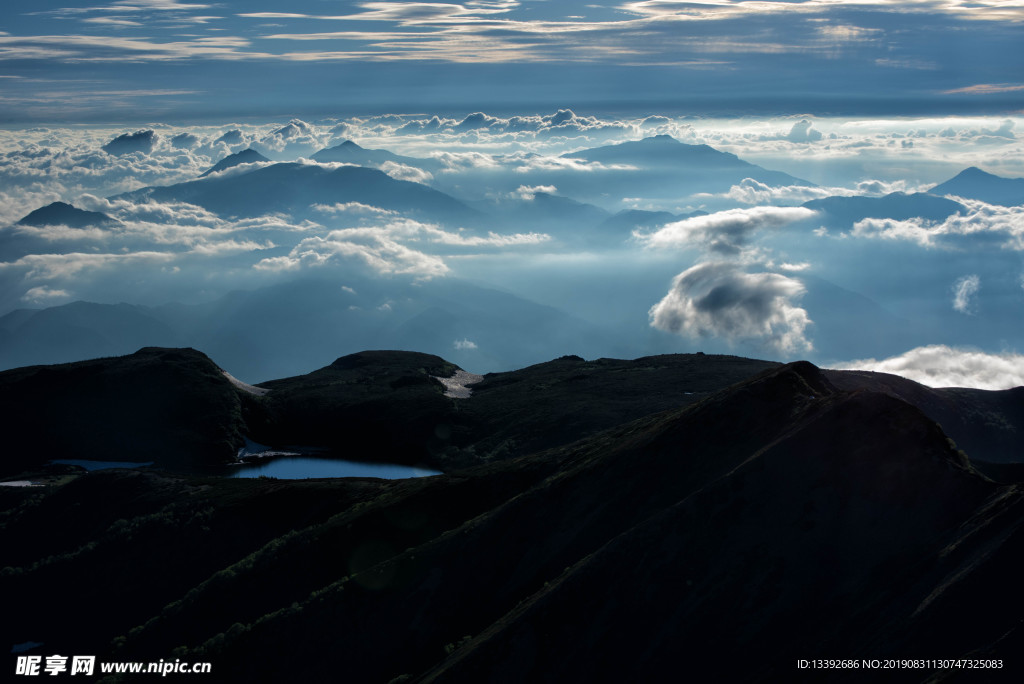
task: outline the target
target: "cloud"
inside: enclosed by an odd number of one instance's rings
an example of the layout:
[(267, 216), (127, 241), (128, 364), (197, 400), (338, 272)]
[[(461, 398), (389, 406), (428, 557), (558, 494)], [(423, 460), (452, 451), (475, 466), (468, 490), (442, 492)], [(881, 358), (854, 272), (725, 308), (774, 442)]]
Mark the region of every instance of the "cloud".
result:
[(93, 23), (105, 25), (125, 27), (135, 27), (142, 26), (141, 22), (114, 17), (95, 17), (83, 19), (83, 21), (87, 23)]
[(980, 84), (949, 90), (943, 91), (943, 94), (975, 94), (980, 95), (997, 93), (1012, 92), (1024, 90), (1024, 85), (1018, 84), (1004, 84)]
[(933, 224), (925, 219), (898, 220), (879, 218), (867, 218), (855, 223), (848, 235), (863, 238), (878, 238), (888, 240), (900, 240), (914, 242), (923, 247), (931, 247), (935, 246), (933, 239), (939, 231), (933, 230)]
[(453, 348), (460, 351), (476, 350), (479, 346), (474, 342), (466, 338), (454, 341)]
[(635, 171), (638, 167), (628, 164), (607, 164), (600, 162), (567, 157), (526, 154), (518, 155), (514, 154), (506, 157), (503, 161), (517, 164), (514, 168), (515, 172), (524, 174), (536, 171), (602, 172), (607, 171)]
[(992, 136), (1004, 138), (1012, 140), (1016, 138), (1014, 133), (1015, 123), (1013, 120), (1007, 119), (1002, 121), (999, 127), (995, 129), (991, 129), (983, 130), (983, 133)]
[(794, 303), (806, 292), (800, 281), (774, 273), (745, 273), (736, 264), (719, 262), (698, 264), (677, 275), (668, 294), (649, 310), (650, 323), (655, 328), (690, 338), (719, 338), (732, 342), (745, 341), (764, 344), (784, 354), (790, 354), (812, 350), (812, 344), (805, 336), (805, 330), (811, 321), (806, 311)]
[(359, 234), (370, 233), (386, 237), (392, 240), (402, 240), (427, 244), (467, 247), (509, 247), (519, 245), (534, 245), (549, 241), (550, 235), (532, 232), (528, 233), (500, 234), (491, 231), (485, 236), (468, 234), (464, 231), (453, 232), (444, 230), (435, 224), (422, 223), (412, 219), (401, 219), (368, 227), (346, 229), (349, 234)]
[(537, 115), (518, 115), (505, 118), (475, 111), (462, 119), (445, 118), (435, 115), (428, 118), (412, 119), (396, 130), (396, 134), (403, 135), (432, 133), (453, 136), (480, 133), (492, 135), (513, 135), (526, 134), (535, 139), (549, 139), (561, 136), (635, 134), (640, 130), (637, 125), (615, 121), (609, 121), (593, 116), (580, 116), (570, 109), (560, 109), (551, 114)]
[(730, 187), (729, 191), (720, 195), (704, 193), (698, 193), (694, 195), (695, 199), (722, 197), (735, 200), (747, 204), (762, 204), (803, 202), (843, 194), (851, 195), (856, 193), (843, 189), (837, 194), (834, 188), (826, 188), (800, 185), (796, 186), (770, 186), (751, 178), (746, 178), (739, 183)]
[(123, 254), (97, 253), (30, 254), (11, 262), (0, 262), (0, 270), (12, 270), (17, 269), (26, 271), (24, 277), (28, 280), (50, 280), (75, 276), (83, 271), (100, 269), (112, 266), (120, 266), (134, 262), (165, 262), (175, 259), (172, 253), (147, 251)]
[(938, 345), (930, 345), (913, 349), (900, 355), (880, 360), (872, 358), (831, 364), (831, 367), (840, 370), (864, 370), (894, 374), (933, 387), (966, 387), (990, 390), (1006, 389), (1024, 385), (1024, 355), (1009, 352), (997, 353)]
[(330, 214), (346, 214), (370, 216), (396, 216), (397, 212), (376, 207), (358, 202), (353, 201), (345, 203), (337, 203), (333, 205), (328, 205), (318, 204), (312, 205), (313, 209), (320, 212)]
[(364, 229), (347, 229), (330, 232), (325, 238), (313, 237), (301, 241), (287, 256), (265, 258), (256, 264), (255, 269), (269, 271), (289, 271), (327, 266), (354, 260), (361, 262), (379, 274), (405, 274), (428, 278), (446, 275), (449, 269), (441, 258), (412, 249), (381, 233)]
[(855, 223), (848, 235), (862, 238), (909, 241), (925, 247), (935, 247), (951, 249), (976, 249), (989, 247), (994, 244), (1003, 249), (1018, 251), (1024, 251), (1024, 205), (1006, 207), (968, 199), (956, 198), (965, 208), (967, 213), (955, 213), (939, 223), (920, 218), (901, 220), (878, 218), (867, 218)]
[(273, 159), (289, 160), (302, 156), (308, 156), (329, 146), (334, 138), (333, 134), (320, 128), (299, 119), (292, 119), (289, 123), (276, 129), (265, 135), (258, 140), (251, 143), (251, 147)]
[(976, 275), (966, 275), (957, 280), (953, 287), (954, 298), (953, 301), (953, 309), (961, 313), (968, 314), (973, 313), (972, 300), (976, 295), (980, 288), (980, 278)]
[(512, 195), (514, 197), (526, 201), (531, 201), (535, 199), (537, 193), (553, 195), (557, 192), (557, 188), (552, 185), (546, 185), (530, 186), (520, 185)]
[(29, 303), (36, 304), (51, 305), (58, 301), (66, 299), (71, 296), (68, 291), (61, 289), (56, 289), (43, 286), (38, 286), (30, 289), (22, 296), (22, 300)]
[(902, 180), (892, 181), (866, 180), (858, 181), (852, 188), (798, 185), (784, 186), (771, 186), (751, 178), (746, 178), (739, 183), (730, 187), (729, 191), (721, 194), (698, 193), (694, 195), (694, 199), (704, 199), (725, 198), (748, 204), (785, 204), (802, 203), (812, 200), (840, 196), (881, 196), (897, 192), (918, 191), (919, 188), (909, 186), (907, 182)]
[(823, 137), (821, 132), (814, 129), (812, 123), (805, 119), (794, 124), (785, 138), (791, 142), (802, 143), (819, 141)]
[(277, 246), (271, 241), (266, 241), (262, 243), (250, 240), (240, 241), (231, 239), (197, 244), (192, 250), (193, 253), (208, 256), (218, 256), (226, 254), (251, 252), (272, 249)]
[(30, 235), (48, 242), (93, 240), (98, 241), (106, 239), (111, 233), (104, 228), (92, 227), (77, 228), (64, 225), (51, 225), (37, 226), (20, 224), (13, 227), (16, 232), (26, 235)]
[(408, 181), (426, 184), (433, 180), (433, 175), (425, 170), (396, 162), (392, 161), (386, 161), (380, 165), (379, 169), (388, 175), (398, 180)]
[(436, 152), (431, 156), (445, 166), (445, 170), (449, 172), (457, 172), (475, 169), (486, 169), (491, 170), (501, 168), (501, 164), (491, 155), (476, 151), (458, 152), (443, 151)]
[(717, 254), (736, 256), (744, 249), (758, 231), (781, 227), (812, 218), (816, 215), (815, 211), (801, 207), (779, 207), (764, 206), (745, 209), (733, 209), (686, 219), (668, 224), (651, 234), (635, 233), (636, 239), (649, 248), (674, 248), (699, 246)]

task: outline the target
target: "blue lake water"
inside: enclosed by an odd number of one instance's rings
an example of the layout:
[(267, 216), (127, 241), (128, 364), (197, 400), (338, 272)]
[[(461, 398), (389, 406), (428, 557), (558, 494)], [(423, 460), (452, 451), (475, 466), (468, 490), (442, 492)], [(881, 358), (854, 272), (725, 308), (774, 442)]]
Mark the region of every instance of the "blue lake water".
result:
[(349, 477), (369, 477), (387, 479), (397, 479), (438, 475), (441, 471), (390, 464), (380, 464), (301, 456), (294, 457), (279, 457), (263, 462), (246, 464), (232, 467), (229, 477), (240, 478), (253, 478), (264, 476), (285, 479), (326, 478)]

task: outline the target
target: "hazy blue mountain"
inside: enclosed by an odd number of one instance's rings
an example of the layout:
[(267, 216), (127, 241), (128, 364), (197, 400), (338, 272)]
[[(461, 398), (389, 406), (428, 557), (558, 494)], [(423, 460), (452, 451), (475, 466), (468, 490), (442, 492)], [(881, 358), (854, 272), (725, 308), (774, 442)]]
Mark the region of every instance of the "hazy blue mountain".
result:
[(992, 204), (1007, 206), (1012, 206), (1024, 204), (1024, 178), (1007, 178), (988, 173), (976, 167), (969, 167), (953, 178), (931, 188), (928, 192), (935, 195), (952, 195), (965, 198), (979, 200)]
[(632, 209), (620, 211), (609, 217), (597, 226), (597, 232), (620, 236), (625, 239), (631, 236), (633, 231), (657, 229), (669, 223), (704, 215), (709, 212), (699, 210), (694, 212), (682, 214), (675, 214), (664, 211), (652, 211)]
[(271, 162), (268, 158), (251, 148), (232, 154), (219, 161), (215, 165), (199, 176), (201, 178), (217, 172), (243, 164), (262, 162)]
[(608, 217), (608, 212), (597, 206), (548, 192), (534, 192), (530, 198), (511, 197), (499, 199), (492, 199), (469, 203), (474, 207), (494, 217), (505, 229), (517, 232), (546, 232), (563, 240), (589, 242), (594, 236), (594, 228)]
[(16, 309), (0, 317), (0, 330), (14, 330), (41, 310), (37, 309)]
[(802, 206), (827, 214), (825, 222), (831, 225), (848, 226), (866, 218), (886, 218), (896, 220), (905, 220), (915, 218), (921, 218), (933, 221), (941, 221), (954, 214), (965, 211), (965, 207), (958, 202), (926, 193), (917, 193), (909, 194), (898, 192), (879, 197), (847, 196), (835, 196), (806, 202)]
[(296, 163), (280, 163), (227, 177), (209, 177), (164, 187), (149, 187), (120, 195), (116, 198), (140, 202), (149, 199), (160, 201), (180, 201), (198, 205), (222, 216), (250, 217), (279, 212), (300, 216), (310, 214), (312, 205), (357, 202), (450, 224), (473, 225), (483, 222), (483, 215), (448, 195), (421, 184), (395, 179), (376, 169), (348, 166), (332, 169)]
[(16, 223), (33, 226), (58, 225), (64, 225), (75, 228), (81, 228), (94, 226), (103, 227), (118, 225), (119, 221), (103, 213), (79, 209), (70, 204), (62, 202), (54, 202), (31, 212)]
[(384, 149), (366, 149), (349, 139), (339, 145), (321, 150), (312, 155), (312, 159), (319, 162), (340, 162), (377, 168), (386, 162), (392, 162), (431, 171), (437, 170), (443, 166), (438, 160), (410, 157), (396, 154)]
[(805, 273), (793, 276), (806, 285), (807, 291), (800, 301), (802, 307), (806, 309), (813, 323), (809, 336), (813, 339), (815, 349), (830, 359), (867, 358), (874, 356), (882, 358), (893, 353), (927, 343), (927, 333), (918, 330), (908, 321), (902, 319), (864, 295), (848, 290), (822, 278)]
[(58, 363), (108, 356), (127, 354), (146, 346), (179, 346), (181, 337), (166, 324), (155, 318), (147, 308), (126, 304), (99, 304), (80, 301), (39, 310), (16, 310), (0, 318), (0, 328), (8, 333), (0, 339), (0, 369), (37, 364)]
[(60, 363), (127, 353), (145, 346), (191, 346), (208, 352), (236, 376), (251, 381), (290, 376), (327, 363), (343, 354), (370, 348), (407, 349), (442, 355), (475, 372), (501, 370), (542, 361), (561, 348), (592, 355), (601, 353), (608, 334), (593, 325), (548, 306), (462, 281), (446, 279), (417, 283), (347, 278), (348, 290), (337, 281), (312, 279), (284, 283), (252, 291), (235, 291), (209, 303), (196, 305), (173, 304), (151, 307), (124, 304), (110, 305), (81, 302), (34, 311), (14, 311), (0, 319), (0, 369), (40, 363)]
[(704, 177), (709, 187), (708, 191), (714, 190), (713, 186), (726, 182), (736, 184), (749, 177), (769, 185), (778, 186), (798, 185), (811, 187), (815, 184), (781, 172), (769, 170), (742, 160), (733, 154), (717, 150), (707, 145), (694, 145), (681, 142), (667, 135), (658, 135), (653, 137), (568, 153), (561, 156), (568, 158), (582, 159), (607, 165), (624, 164), (636, 166), (642, 169), (660, 171), (697, 180)]
[(118, 136), (102, 146), (102, 149), (109, 154), (117, 156), (137, 152), (141, 152), (147, 154), (152, 151), (157, 139), (156, 133), (152, 130), (143, 130), (130, 134), (123, 134)]

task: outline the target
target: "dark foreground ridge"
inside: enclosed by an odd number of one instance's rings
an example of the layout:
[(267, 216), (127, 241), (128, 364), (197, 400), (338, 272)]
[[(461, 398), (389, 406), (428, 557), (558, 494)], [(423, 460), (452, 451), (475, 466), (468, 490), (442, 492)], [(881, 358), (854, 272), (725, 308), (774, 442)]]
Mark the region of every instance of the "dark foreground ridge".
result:
[[(207, 469), (234, 462), (246, 439), (275, 448), (310, 447), (334, 456), (365, 461), (427, 466), (446, 471), (524, 455), (560, 446), (648, 415), (685, 406), (780, 364), (731, 356), (695, 354), (662, 355), (630, 360), (568, 356), (514, 371), (488, 374), (472, 386), (472, 399), (450, 398), (440, 380), (463, 370), (436, 355), (400, 351), (366, 351), (345, 356), (312, 373), (245, 387), (225, 374), (209, 357), (193, 349), (148, 348), (129, 355), (59, 365), (26, 367), (0, 372), (0, 412), (11, 420), (5, 438), (9, 448), (0, 461), (0, 475), (16, 473), (55, 458), (148, 462), (179, 470)], [(866, 390), (887, 394), (916, 406), (935, 422), (988, 473), (990, 464), (1014, 464), (1022, 461), (1020, 435), (1024, 433), (1024, 388), (996, 392), (957, 388), (935, 390), (896, 376), (856, 371), (825, 371), (830, 381), (845, 391)]]
[[(987, 479), (926, 413), (889, 391), (847, 388), (809, 363), (769, 364), (718, 390), (705, 388), (747, 361), (730, 357), (681, 356), (621, 361), (567, 357), (520, 371), (489, 376), (470, 399), (446, 398), (430, 375), (455, 369), (437, 357), (399, 352), (370, 352), (346, 357), (311, 375), (269, 383), (262, 408), (269, 426), (285, 414), (268, 399), (316, 407), (336, 395), (363, 407), (392, 391), (407, 400), (420, 390), (453, 407), (452, 435), (489, 417), (485, 402), (500, 399), (505, 425), (530, 425), (518, 443), (549, 439), (551, 448), (487, 458), (439, 476), (409, 480), (232, 480), (160, 471), (98, 471), (44, 488), (0, 488), (0, 546), (6, 553), (0, 584), (10, 616), (0, 624), (0, 643), (42, 642), (39, 653), (97, 653), (101, 659), (210, 661), (219, 681), (310, 681), (397, 682), (563, 682), (676, 681), (693, 675), (716, 681), (803, 681), (797, 659), (1001, 658), (1006, 668), (1020, 668), (1024, 595), (1018, 574), (1024, 516), (1021, 487)], [(586, 403), (623, 417), (610, 395), (626, 403), (661, 385), (663, 375), (697, 389), (691, 402), (594, 429), (576, 421)], [(965, 671), (923, 669), (895, 671), (885, 681), (956, 681)], [(826, 681), (878, 681), (861, 670), (836, 670)], [(568, 427), (557, 431), (538, 417), (556, 405)], [(178, 351), (194, 373), (212, 363), (199, 353)], [(513, 388), (527, 398), (554, 394), (546, 407), (516, 402)], [(1005, 668), (967, 681), (1016, 681)], [(348, 383), (366, 395), (357, 402), (339, 388)], [(168, 350), (144, 350), (136, 365)]]
[(34, 366), (0, 372), (0, 413), (11, 418), (7, 439), (10, 448), (0, 465), (0, 473), (14, 473), (57, 457), (138, 462), (155, 461), (159, 466), (188, 470), (231, 463), (247, 438), (273, 447), (308, 446), (356, 460), (428, 465), (445, 470), (521, 455), (563, 444), (642, 416), (686, 404), (778, 364), (727, 356), (677, 355), (648, 357), (631, 361), (567, 357), (512, 372), (489, 374), (474, 387), (471, 401), (447, 397), (439, 378), (448, 378), (461, 369), (439, 357), (415, 352), (368, 351), (341, 357), (328, 366), (305, 375), (262, 383), (263, 396), (235, 385), (207, 356), (193, 349), (145, 348), (131, 355), (49, 366)]

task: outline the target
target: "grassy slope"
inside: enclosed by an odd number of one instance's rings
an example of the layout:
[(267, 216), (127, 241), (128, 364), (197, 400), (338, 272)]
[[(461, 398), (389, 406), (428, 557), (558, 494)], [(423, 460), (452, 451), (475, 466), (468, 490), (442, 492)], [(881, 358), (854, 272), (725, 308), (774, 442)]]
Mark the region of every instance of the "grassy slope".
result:
[[(403, 674), (422, 681), (646, 681), (690, 671), (695, 660), (713, 658), (734, 680), (771, 682), (789, 674), (795, 657), (915, 657), (932, 644), (942, 652), (920, 657), (952, 657), (976, 650), (1000, 654), (1010, 645), (1024, 599), (1010, 561), (1021, 549), (1022, 497), (1018, 486), (1000, 486), (979, 476), (921, 411), (883, 393), (841, 391), (808, 363), (776, 369), (676, 410), (656, 413), (567, 446), (438, 477), (406, 481), (243, 482), (136, 473), (94, 473), (57, 489), (7, 491), (0, 547), (22, 549), (0, 577), (3, 595), (21, 597), (6, 638), (80, 650), (85, 639), (100, 653), (116, 637), (117, 658), (174, 657), (211, 661), (233, 681), (279, 681), (301, 675), (315, 682), (343, 670), (350, 681), (385, 682)], [(47, 619), (62, 600), (55, 585), (75, 592), (84, 609), (59, 622)], [(47, 540), (37, 534), (68, 518), (72, 510), (88, 512)]]
[(203, 354), (191, 349), (144, 348), (132, 355), (57, 365), (19, 368), (0, 373), (0, 413), (10, 427), (5, 433), (7, 448), (2, 468), (9, 473), (57, 458), (139, 461), (154, 461), (165, 466), (184, 468), (231, 461), (242, 442), (250, 396), (233, 387), (217, 366)]

